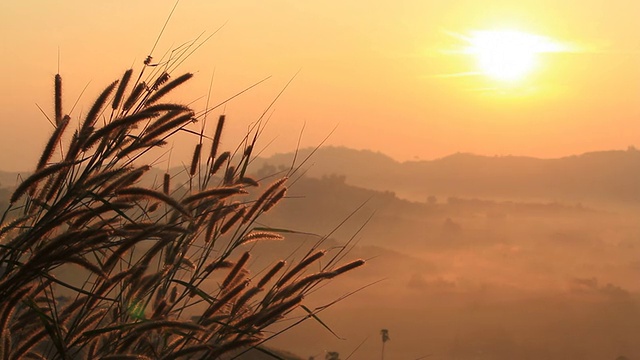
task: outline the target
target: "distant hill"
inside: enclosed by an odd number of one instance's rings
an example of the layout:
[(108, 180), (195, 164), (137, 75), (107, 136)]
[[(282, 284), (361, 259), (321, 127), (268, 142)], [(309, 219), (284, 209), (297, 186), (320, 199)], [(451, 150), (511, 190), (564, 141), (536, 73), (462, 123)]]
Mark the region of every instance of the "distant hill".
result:
[[(528, 157), (504, 156), (491, 157), (460, 153), (436, 160), (399, 162), (379, 153), (336, 147), (324, 147), (317, 150), (303, 167), (308, 170), (307, 174), (316, 177), (333, 174), (346, 176), (346, 183), (370, 189), (392, 191), (403, 197), (424, 202), (429, 195), (528, 200), (590, 201), (619, 202), (640, 204), (640, 150), (594, 152), (555, 159), (540, 159)], [(255, 160), (254, 169), (269, 165), (276, 167), (291, 167), (293, 153), (275, 155), (269, 158)], [(298, 163), (309, 155), (313, 149), (303, 149), (296, 155)]]
[[(513, 156), (487, 156), (459, 153), (435, 160), (398, 162), (381, 153), (364, 150), (356, 150), (343, 147), (323, 147), (315, 151), (310, 148), (302, 149), (297, 153), (277, 154), (271, 157), (254, 159), (250, 167), (250, 173), (272, 174), (278, 169), (290, 169), (295, 156), (296, 166), (306, 160), (302, 166), (306, 175), (318, 178), (332, 175), (344, 178), (347, 184), (379, 191), (390, 191), (401, 197), (425, 203), (430, 195), (443, 199), (454, 197), (525, 201), (596, 202), (607, 202), (640, 205), (640, 151), (634, 149), (594, 152), (554, 159), (543, 159)], [(15, 187), (19, 173), (0, 171), (0, 187)], [(150, 181), (161, 179), (163, 171), (154, 169), (145, 177)], [(182, 173), (175, 180), (180, 183), (185, 181), (184, 170), (176, 168), (171, 173)], [(22, 173), (23, 178), (29, 173)]]

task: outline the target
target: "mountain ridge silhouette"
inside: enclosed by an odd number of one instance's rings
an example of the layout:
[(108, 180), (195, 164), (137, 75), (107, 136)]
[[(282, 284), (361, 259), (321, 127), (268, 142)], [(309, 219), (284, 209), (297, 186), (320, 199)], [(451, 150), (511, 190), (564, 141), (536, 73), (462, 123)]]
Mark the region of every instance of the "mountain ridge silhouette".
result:
[[(424, 200), (430, 195), (492, 198), (524, 200), (597, 201), (633, 203), (640, 203), (640, 151), (633, 149), (600, 151), (549, 159), (520, 156), (488, 156), (465, 153), (458, 153), (437, 159), (399, 162), (381, 153), (365, 150), (357, 150), (341, 147), (323, 147), (316, 150), (304, 166), (308, 176), (320, 177), (330, 175), (341, 175), (346, 177), (346, 182), (353, 185), (380, 191), (393, 191), (402, 197), (414, 200)], [(285, 153), (255, 160), (254, 169), (267, 165), (284, 168), (291, 166), (294, 153)], [(297, 157), (298, 163), (314, 150), (309, 148), (298, 151)]]
[[(345, 147), (326, 146), (317, 149), (305, 148), (297, 152), (281, 153), (254, 159), (250, 167), (250, 172), (264, 174), (301, 165), (306, 175), (319, 178), (332, 175), (343, 176), (347, 184), (379, 191), (390, 191), (403, 198), (415, 201), (426, 201), (429, 196), (486, 198), (504, 200), (589, 202), (594, 201), (640, 205), (640, 151), (635, 149), (599, 151), (548, 159), (525, 156), (490, 156), (467, 153), (457, 153), (433, 160), (397, 161), (382, 153), (369, 150), (357, 150)], [(29, 172), (9, 172), (0, 170), (0, 187), (15, 187), (20, 176), (24, 179)], [(171, 172), (178, 172), (183, 169), (176, 169)]]

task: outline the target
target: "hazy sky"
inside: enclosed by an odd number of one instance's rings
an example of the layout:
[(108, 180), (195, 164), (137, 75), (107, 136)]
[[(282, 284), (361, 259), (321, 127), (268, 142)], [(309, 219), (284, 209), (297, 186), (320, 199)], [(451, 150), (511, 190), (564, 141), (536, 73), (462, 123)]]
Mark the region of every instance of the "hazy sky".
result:
[[(233, 147), (251, 122), (255, 121), (297, 70), (301, 71), (277, 104), (262, 142), (263, 146), (275, 139), (264, 154), (292, 150), (305, 123), (303, 146), (315, 146), (337, 126), (327, 143), (384, 152), (399, 160), (436, 158), (459, 151), (490, 155), (523, 155), (553, 157), (590, 151), (640, 145), (640, 33), (637, 28), (640, 2), (625, 0), (564, 0), (362, 1), (269, 1), (247, 0), (225, 1), (181, 0), (153, 54), (156, 58), (205, 31), (205, 36), (226, 25), (184, 63), (176, 72), (195, 72), (197, 77), (174, 94), (175, 98), (203, 110), (210, 82), (213, 77), (212, 103), (216, 103), (269, 75), (271, 79), (227, 105), (224, 110), (230, 121), (224, 144)], [(48, 1), (25, 0), (0, 3), (0, 42), (3, 85), (0, 98), (0, 170), (30, 170), (52, 128), (35, 104), (52, 114), (53, 77), (57, 70), (57, 53), (60, 48), (60, 72), (63, 77), (65, 111), (69, 111), (85, 86), (89, 86), (71, 116), (80, 117), (101, 89), (132, 65), (139, 70), (175, 1), (171, 0)], [(511, 29), (542, 36), (567, 46), (567, 51), (540, 55), (535, 72), (509, 85), (481, 74), (473, 56), (461, 53), (472, 30)], [(175, 143), (175, 153), (191, 154), (191, 144)]]

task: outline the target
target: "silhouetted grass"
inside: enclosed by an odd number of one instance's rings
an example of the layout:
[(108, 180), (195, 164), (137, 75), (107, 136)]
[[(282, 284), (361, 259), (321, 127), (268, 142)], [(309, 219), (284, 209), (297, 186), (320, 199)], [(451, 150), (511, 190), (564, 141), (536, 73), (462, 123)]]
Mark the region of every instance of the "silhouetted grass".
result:
[[(71, 117), (62, 115), (62, 77), (55, 75), (55, 128), (33, 173), (17, 187), (2, 218), (0, 237), (0, 359), (46, 358), (51, 359), (162, 359), (195, 358), (210, 359), (262, 343), (265, 329), (301, 305), (307, 292), (318, 283), (364, 264), (359, 260), (309, 275), (304, 271), (326, 253), (315, 249), (298, 262), (287, 266), (284, 261), (278, 262), (260, 278), (252, 279), (247, 266), (252, 254), (240, 249), (243, 245), (257, 241), (282, 239), (282, 234), (254, 225), (256, 220), (285, 197), (287, 177), (279, 179), (261, 192), (258, 180), (246, 177), (245, 172), (257, 137), (247, 133), (242, 151), (218, 153), (225, 119), (221, 116), (212, 138), (200, 133), (191, 163), (187, 169), (189, 181), (175, 186), (169, 173), (158, 186), (141, 186), (140, 178), (152, 168), (141, 161), (144, 154), (167, 143), (173, 136), (201, 118), (190, 108), (181, 104), (162, 103), (170, 92), (191, 78), (189, 73), (172, 79), (167, 72), (154, 72), (143, 81), (143, 73), (150, 65), (146, 61), (137, 81), (131, 81), (133, 70), (127, 70), (121, 79), (112, 83), (100, 94), (74, 132)], [(80, 282), (64, 279), (60, 271), (75, 272), (79, 266), (86, 278)], [(206, 279), (220, 279), (220, 285), (214, 288), (205, 285)], [(210, 139), (210, 151), (202, 151)]]

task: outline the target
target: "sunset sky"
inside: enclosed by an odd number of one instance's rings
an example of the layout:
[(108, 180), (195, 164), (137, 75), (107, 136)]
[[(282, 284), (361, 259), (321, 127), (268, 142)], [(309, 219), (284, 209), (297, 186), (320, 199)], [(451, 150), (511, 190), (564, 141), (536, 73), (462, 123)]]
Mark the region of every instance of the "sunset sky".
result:
[[(173, 73), (194, 72), (197, 77), (173, 95), (178, 100), (204, 110), (209, 86), (213, 75), (211, 104), (218, 103), (267, 76), (272, 78), (211, 114), (209, 129), (213, 132), (214, 118), (224, 111), (230, 122), (224, 142), (233, 147), (295, 73), (300, 72), (275, 106), (261, 143), (265, 154), (294, 150), (300, 130), (305, 127), (301, 146), (316, 146), (336, 128), (326, 143), (383, 152), (398, 160), (433, 159), (457, 152), (470, 152), (485, 155), (518, 155), (556, 157), (597, 150), (623, 149), (630, 145), (640, 146), (640, 2), (625, 0), (508, 0), (320, 1), (217, 1), (181, 0), (152, 55), (156, 58), (205, 32), (204, 38), (223, 27)], [(174, 0), (45, 1), (25, 0), (0, 3), (0, 36), (2, 79), (0, 102), (0, 170), (30, 170), (52, 128), (35, 104), (51, 115), (53, 111), (53, 77), (57, 70), (59, 48), (65, 112), (69, 111), (85, 86), (89, 84), (71, 117), (81, 116), (101, 89), (131, 66), (139, 70), (173, 6)], [(536, 54), (532, 71), (508, 82), (481, 72), (478, 56), (469, 52), (473, 32), (509, 30), (542, 38), (558, 46)], [(191, 153), (191, 143), (173, 143), (178, 159)]]

